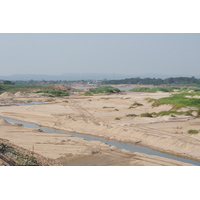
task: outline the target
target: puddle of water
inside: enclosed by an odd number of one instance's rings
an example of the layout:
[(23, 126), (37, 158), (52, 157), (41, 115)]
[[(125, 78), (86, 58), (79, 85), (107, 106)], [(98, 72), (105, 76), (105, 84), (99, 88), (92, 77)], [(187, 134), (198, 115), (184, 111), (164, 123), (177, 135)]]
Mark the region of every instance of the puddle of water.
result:
[(133, 152), (137, 152), (144, 153), (150, 155), (154, 155), (171, 159), (191, 164), (200, 166), (200, 162), (199, 162), (192, 160), (179, 157), (176, 157), (153, 150), (149, 148), (143, 147), (141, 146), (128, 143), (119, 142), (106, 139), (94, 136), (86, 135), (85, 134), (71, 133), (66, 132), (57, 130), (52, 128), (47, 128), (43, 127), (33, 124), (19, 121), (4, 117), (0, 117), (0, 118), (4, 119), (9, 122), (15, 123), (19, 123), (23, 125), (24, 127), (31, 128), (41, 129), (43, 132), (47, 132), (61, 134), (65, 134), (70, 135), (74, 137), (77, 137), (82, 138), (89, 141), (93, 140), (94, 141), (99, 141), (105, 143), (109, 145), (114, 146), (120, 149), (124, 149)]

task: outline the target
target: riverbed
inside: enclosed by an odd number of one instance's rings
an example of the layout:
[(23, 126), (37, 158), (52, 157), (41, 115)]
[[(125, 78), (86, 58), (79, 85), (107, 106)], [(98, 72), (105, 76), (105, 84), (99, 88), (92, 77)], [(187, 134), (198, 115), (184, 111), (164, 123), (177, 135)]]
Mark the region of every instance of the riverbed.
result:
[(192, 160), (179, 157), (176, 157), (153, 150), (149, 148), (143, 147), (141, 146), (128, 143), (119, 142), (106, 139), (94, 136), (92, 136), (84, 134), (72, 133), (56, 130), (57, 129), (43, 127), (33, 124), (20, 121), (4, 117), (0, 117), (8, 122), (13, 123), (21, 124), (25, 127), (29, 128), (33, 128), (41, 130), (43, 132), (51, 133), (64, 134), (69, 135), (75, 137), (82, 138), (89, 141), (98, 141), (102, 142), (111, 146), (114, 146), (120, 149), (124, 149), (129, 151), (131, 152), (135, 152), (144, 153), (150, 155), (154, 155), (158, 156), (175, 160), (200, 166), (200, 162), (199, 162)]

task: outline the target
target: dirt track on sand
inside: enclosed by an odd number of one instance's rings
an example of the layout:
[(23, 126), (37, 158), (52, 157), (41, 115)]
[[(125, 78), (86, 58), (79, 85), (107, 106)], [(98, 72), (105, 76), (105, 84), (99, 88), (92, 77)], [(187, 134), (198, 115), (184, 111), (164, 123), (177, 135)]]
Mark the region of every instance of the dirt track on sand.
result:
[[(128, 117), (127, 114), (134, 114), (138, 115), (147, 112), (159, 112), (165, 110), (169, 110), (171, 106), (167, 105), (152, 108), (150, 103), (145, 100), (146, 97), (159, 98), (170, 95), (166, 93), (127, 93), (127, 95), (102, 95), (87, 97), (81, 96), (77, 96), (65, 98), (57, 98), (55, 102), (41, 104), (32, 106), (2, 107), (0, 109), (0, 115), (23, 121), (67, 131), (71, 131), (93, 135), (94, 135), (118, 141), (137, 143), (165, 152), (197, 160), (200, 159), (200, 134), (192, 135), (187, 134), (187, 130), (192, 129), (199, 129), (200, 119), (195, 119), (184, 116), (178, 116), (173, 119), (167, 116), (154, 118), (134, 117)], [(100, 154), (75, 155), (81, 160), (80, 156), (84, 156), (85, 160), (92, 157), (102, 161), (103, 152)], [(133, 108), (129, 107), (136, 101), (144, 105)], [(138, 162), (129, 161), (129, 165), (135, 164), (144, 164), (145, 160)], [(78, 163), (74, 159), (68, 155), (68, 163)], [(56, 158), (66, 164), (66, 162), (59, 158), (63, 155)], [(3, 139), (6, 135), (0, 135)], [(41, 145), (43, 149), (46, 145)], [(106, 151), (106, 157), (109, 157)], [(123, 162), (127, 164), (127, 161), (121, 161)], [(117, 116), (120, 120), (116, 120)], [(143, 158), (147, 159), (144, 155)], [(51, 156), (46, 154), (45, 156)], [(119, 164), (121, 162), (115, 162)]]

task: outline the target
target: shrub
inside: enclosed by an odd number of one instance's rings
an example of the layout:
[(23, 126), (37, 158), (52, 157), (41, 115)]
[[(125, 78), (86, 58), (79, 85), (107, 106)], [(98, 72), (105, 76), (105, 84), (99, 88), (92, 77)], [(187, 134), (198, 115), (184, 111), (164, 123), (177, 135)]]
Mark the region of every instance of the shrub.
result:
[(176, 110), (184, 107), (195, 107), (200, 108), (200, 99), (198, 98), (188, 98), (185, 96), (189, 94), (186, 93), (183, 93), (179, 94), (175, 94), (169, 97), (162, 98), (154, 100), (154, 103), (151, 105), (155, 107), (161, 105), (168, 104), (173, 106), (172, 110)]
[(50, 99), (46, 99), (45, 102), (52, 102), (56, 100), (52, 98), (51, 98)]
[(115, 120), (121, 120), (121, 118), (117, 117), (116, 116)]
[(86, 91), (86, 93), (85, 91), (83, 95), (86, 96), (93, 96), (93, 95), (90, 91)]
[(141, 116), (139, 117), (153, 117), (151, 113), (143, 113), (139, 115)]
[(176, 90), (180, 90), (180, 88), (178, 87), (162, 87), (150, 88), (146, 87), (143, 87), (139, 88), (134, 88), (129, 91), (142, 92), (150, 92), (154, 93), (159, 91), (164, 92), (173, 92), (176, 88)]
[(47, 96), (69, 96), (68, 92), (64, 92), (59, 90), (41, 90), (34, 93), (44, 93), (49, 95)]
[(128, 108), (135, 108), (139, 106), (143, 106), (143, 104), (136, 102), (135, 102)]
[(128, 114), (125, 116), (130, 117), (136, 117), (138, 115), (134, 114)]
[(200, 132), (198, 130), (194, 130), (192, 129), (187, 131), (189, 132), (187, 133), (192, 134), (196, 134)]
[(113, 93), (117, 93), (122, 92), (117, 88), (116, 88), (109, 86), (101, 86), (103, 87), (91, 88), (90, 87), (89, 91), (95, 94), (102, 93), (112, 94)]
[(157, 99), (155, 99), (148, 97), (144, 99), (146, 100), (150, 103), (155, 101)]

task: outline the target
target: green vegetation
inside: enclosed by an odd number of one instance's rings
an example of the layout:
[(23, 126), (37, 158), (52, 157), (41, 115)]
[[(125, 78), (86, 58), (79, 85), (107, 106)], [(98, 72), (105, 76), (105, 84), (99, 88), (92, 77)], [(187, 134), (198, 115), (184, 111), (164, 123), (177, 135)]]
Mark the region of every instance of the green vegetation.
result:
[(66, 92), (65, 92), (58, 90), (41, 90), (34, 93), (44, 93), (48, 95), (46, 96), (53, 97), (59, 97), (64, 96), (68, 96), (70, 95)]
[(177, 115), (179, 115), (194, 116), (192, 114), (193, 110), (185, 111), (181, 111), (177, 112), (179, 111), (170, 110), (168, 111), (162, 111), (158, 113), (156, 113), (154, 114), (158, 116), (171, 115), (173, 117), (175, 117), (175, 113)]
[(109, 107), (105, 106), (103, 107), (104, 109), (109, 108), (115, 108), (113, 107)]
[(128, 114), (125, 116), (130, 117), (136, 117), (138, 115), (134, 114)]
[(0, 153), (6, 155), (9, 159), (8, 163), (11, 165), (20, 166), (41, 166), (42, 164), (38, 162), (36, 158), (34, 156), (30, 156), (29, 154), (29, 156), (19, 152), (19, 151), (11, 146), (7, 145), (3, 143), (0, 143)]
[(155, 99), (148, 97), (144, 99), (146, 100), (150, 103), (155, 101)]
[(139, 106), (143, 106), (144, 105), (135, 101), (129, 108), (130, 109), (131, 108), (135, 108)]
[(142, 92), (152, 92), (152, 93), (160, 91), (163, 92), (173, 92), (175, 90), (179, 90), (182, 88), (176, 87), (162, 87), (150, 88), (146, 87), (143, 87), (139, 88), (134, 88), (129, 91)]
[(8, 92), (15, 93), (19, 91), (24, 92), (29, 92), (34, 91), (40, 89), (45, 89), (49, 87), (40, 85), (16, 85), (4, 84), (0, 84), (0, 94), (4, 92)]
[(153, 117), (152, 113), (143, 113), (139, 115), (141, 116), (139, 117)]
[(187, 133), (192, 134), (196, 134), (200, 132), (198, 130), (194, 130), (192, 129), (187, 131), (189, 132)]
[(181, 108), (188, 107), (193, 107), (200, 108), (200, 98), (189, 98), (185, 96), (194, 95), (194, 93), (181, 93), (179, 94), (174, 94), (169, 97), (166, 97), (158, 99), (151, 99), (153, 102), (152, 106), (156, 107), (157, 106), (166, 104), (174, 106), (172, 108), (172, 110), (177, 110)]
[(114, 111), (119, 111), (119, 109), (114, 109)]
[(101, 86), (103, 87), (91, 88), (90, 87), (89, 91), (94, 94), (102, 93), (111, 94), (116, 93), (120, 93), (121, 91), (117, 88), (116, 88), (109, 86)]
[(6, 80), (2, 82), (4, 83), (2, 84), (9, 85), (14, 85), (14, 83), (8, 80)]
[(52, 102), (56, 100), (52, 98), (51, 98), (48, 99), (44, 101), (47, 102)]
[(200, 86), (200, 79), (196, 79), (195, 77), (172, 77), (164, 79), (158, 78), (141, 78), (138, 77), (134, 78), (128, 78), (120, 80), (105, 80), (101, 83), (105, 85), (110, 84), (126, 84), (149, 85), (155, 85), (160, 86), (158, 85), (176, 86)]
[(93, 96), (93, 95), (90, 91), (86, 91), (86, 93), (85, 91), (83, 95), (86, 96)]
[(117, 117), (116, 116), (115, 120), (121, 120), (121, 118)]
[(0, 153), (4, 153), (6, 151), (7, 147), (7, 145), (3, 143), (1, 143), (0, 146)]
[(163, 116), (170, 115), (171, 117), (175, 117), (175, 115), (180, 115), (193, 116), (192, 112), (194, 112), (194, 110), (184, 111), (177, 111), (173, 110), (170, 110), (166, 111), (162, 111), (158, 113), (154, 112), (150, 113), (143, 113), (139, 116), (144, 117), (154, 117)]

